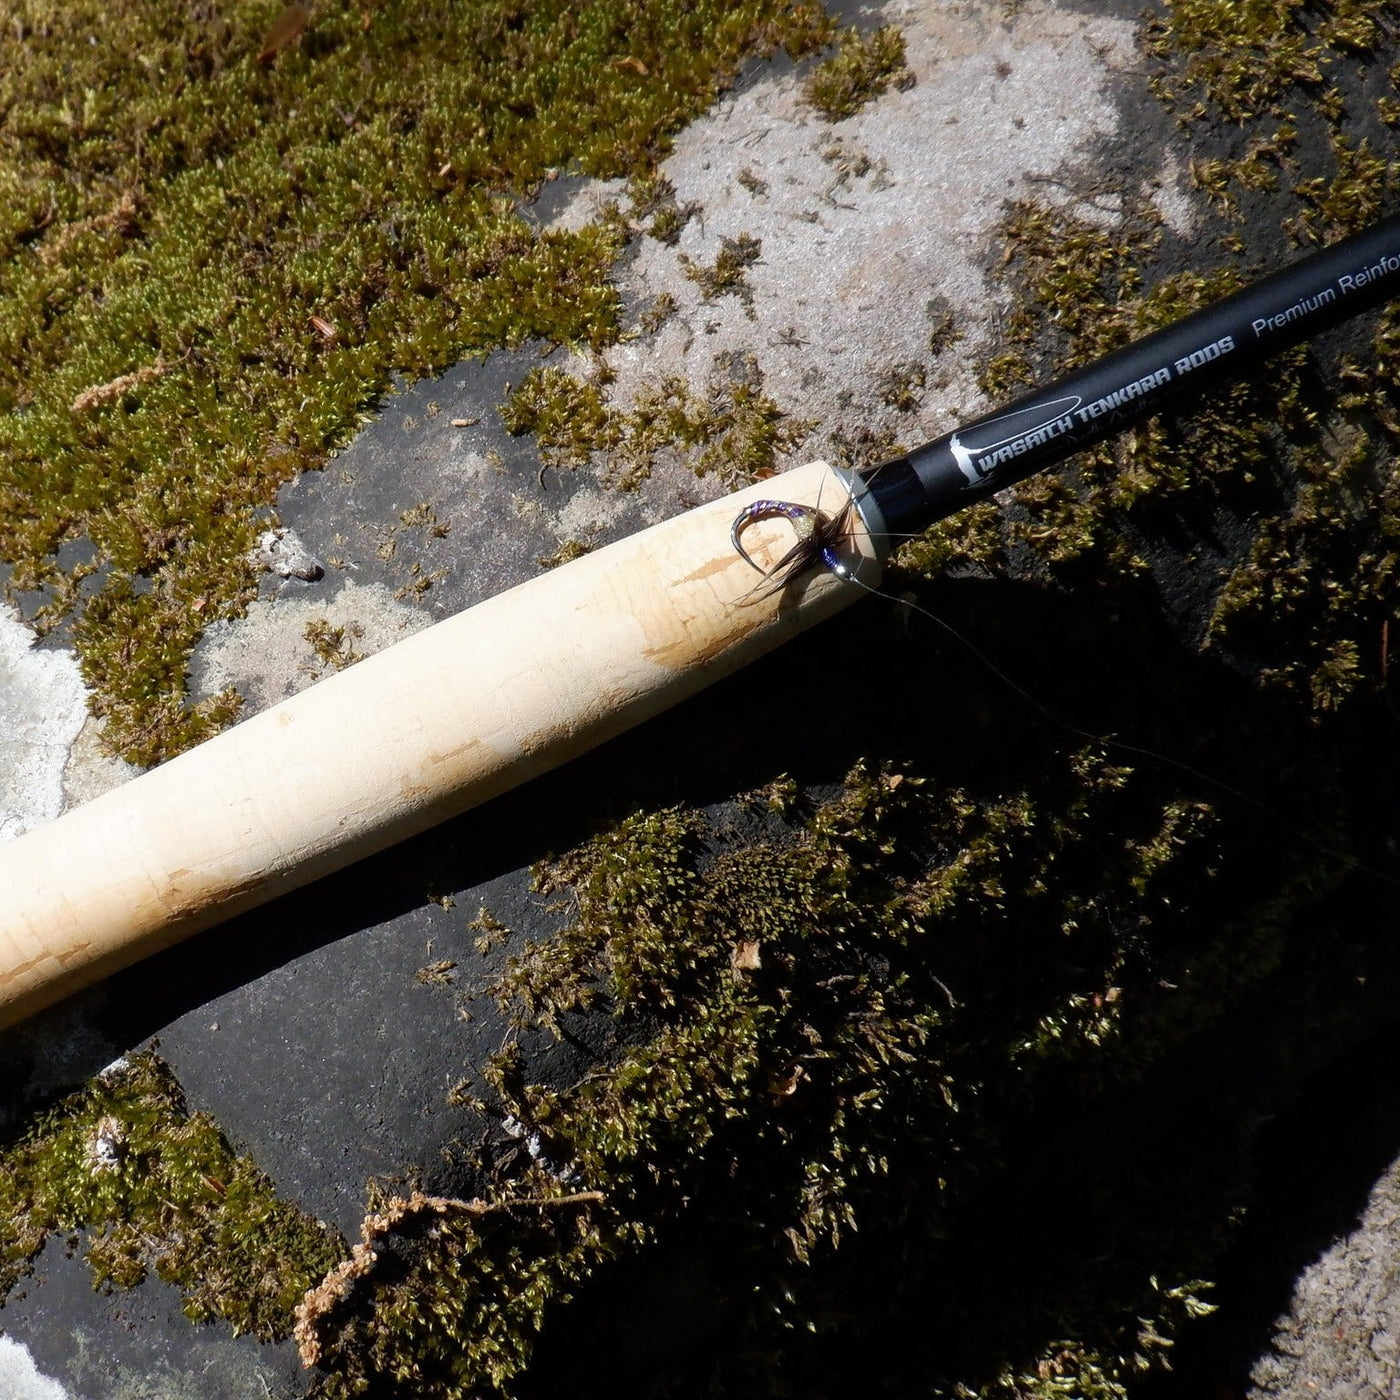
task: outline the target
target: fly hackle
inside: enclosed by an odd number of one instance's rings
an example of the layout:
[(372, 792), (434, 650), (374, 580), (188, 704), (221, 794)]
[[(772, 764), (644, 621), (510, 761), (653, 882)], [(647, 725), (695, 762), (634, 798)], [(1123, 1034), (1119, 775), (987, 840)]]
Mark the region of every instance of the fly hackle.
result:
[[(737, 554), (765, 580), (745, 600), (755, 601), (781, 591), (801, 577), (816, 569), (823, 568), (841, 578), (853, 578), (852, 573), (841, 559), (839, 551), (848, 538), (852, 504), (850, 500), (834, 515), (828, 515), (818, 507), (795, 502), (762, 499), (749, 504), (736, 516), (731, 529), (731, 542)], [(791, 524), (795, 538), (793, 543), (775, 563), (766, 568), (753, 558), (744, 543), (745, 532), (759, 521), (782, 518)]]

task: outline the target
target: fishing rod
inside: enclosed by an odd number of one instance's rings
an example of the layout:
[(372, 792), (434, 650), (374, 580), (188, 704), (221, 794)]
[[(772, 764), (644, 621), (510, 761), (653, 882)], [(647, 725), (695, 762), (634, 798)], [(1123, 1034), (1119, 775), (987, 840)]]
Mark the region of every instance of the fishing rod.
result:
[(1310, 256), (1174, 324), (880, 467), (850, 473), (816, 461), (675, 517), (510, 589), (338, 673), (133, 780), (0, 848), (0, 1027), (138, 959), (478, 805), (651, 717), (873, 591), (893, 543), (1139, 421), (1182, 396), (1247, 372), (1271, 356), (1400, 294), (1400, 216)]
[[(1247, 373), (1267, 359), (1400, 294), (1400, 216), (1396, 216), (1306, 258), (1144, 338), (1030, 392), (1019, 399), (906, 454), (853, 474), (852, 501), (872, 536), (886, 543), (920, 533), (931, 525), (1085, 449), (1154, 414), (1177, 399)], [(838, 572), (835, 518), (773, 500), (741, 513), (735, 520), (731, 543), (744, 555), (743, 535), (750, 521), (771, 516), (790, 519), (803, 538), (779, 564), (778, 577), (788, 580), (819, 564)]]

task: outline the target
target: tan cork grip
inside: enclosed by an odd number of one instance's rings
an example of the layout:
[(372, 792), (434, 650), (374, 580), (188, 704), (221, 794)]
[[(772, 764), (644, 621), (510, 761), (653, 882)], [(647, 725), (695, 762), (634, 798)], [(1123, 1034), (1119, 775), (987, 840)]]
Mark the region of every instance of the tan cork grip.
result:
[[(405, 838), (553, 767), (705, 687), (862, 595), (859, 586), (819, 570), (779, 595), (755, 596), (759, 575), (733, 552), (729, 528), (740, 509), (763, 498), (802, 503), (833, 513), (847, 499), (845, 480), (824, 463), (812, 463), (616, 542), (447, 619), (251, 718), (199, 747), (0, 848), (0, 1026), (10, 1024), (78, 988), (198, 931)], [(793, 543), (792, 526), (782, 519), (756, 523), (743, 538), (757, 562), (769, 567)], [(845, 559), (866, 583), (878, 579), (878, 551), (854, 516)]]

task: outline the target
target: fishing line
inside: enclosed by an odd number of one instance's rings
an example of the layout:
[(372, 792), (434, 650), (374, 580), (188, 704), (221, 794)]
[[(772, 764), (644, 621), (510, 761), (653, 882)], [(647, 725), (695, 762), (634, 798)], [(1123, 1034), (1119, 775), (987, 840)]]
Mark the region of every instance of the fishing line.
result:
[(853, 515), (859, 514), (872, 539), (889, 541), (924, 532), (928, 527), (1181, 401), (1221, 382), (1252, 372), (1273, 356), (1400, 295), (1400, 216), (1392, 216), (1096, 361), (1090, 362), (947, 434), (891, 460), (855, 472), (847, 481), (850, 498), (834, 517), (817, 508), (774, 502), (755, 502), (735, 522), (734, 542), (745, 559), (739, 536), (751, 520), (779, 516), (791, 521), (798, 538), (770, 577), (769, 590), (785, 587), (807, 569), (822, 568), (926, 617), (965, 647), (995, 676), (1058, 728), (1090, 742), (1169, 766), (1249, 806), (1326, 857), (1399, 886), (1400, 880), (1328, 845), (1249, 792), (1167, 754), (1090, 732), (1061, 718), (998, 666), (983, 650), (930, 610), (885, 593), (861, 579), (838, 557)]
[[(780, 592), (816, 569), (826, 571), (874, 596), (925, 618), (949, 635), (1005, 686), (1059, 730), (1093, 744), (1172, 768), (1251, 808), (1326, 858), (1400, 888), (1400, 879), (1326, 843), (1284, 816), (1278, 809), (1248, 791), (1170, 754), (1083, 728), (1062, 717), (997, 664), (987, 652), (942, 617), (922, 605), (869, 584), (841, 559), (840, 550), (849, 540), (858, 508), (854, 483), (846, 481), (848, 497), (841, 510), (830, 516), (818, 506), (768, 499), (752, 502), (733, 520), (730, 542), (742, 559), (763, 576), (762, 580), (743, 602), (755, 602)], [(760, 565), (743, 545), (744, 532), (752, 525), (767, 519), (783, 519), (792, 525), (796, 538), (792, 546), (768, 569)], [(877, 475), (879, 467), (866, 478), (867, 486)]]
[[(943, 630), (1004, 685), (1054, 726), (1069, 734), (1105, 748), (1171, 767), (1256, 810), (1283, 830), (1349, 870), (1364, 873), (1400, 888), (1400, 879), (1326, 843), (1286, 818), (1278, 809), (1236, 785), (1161, 751), (1086, 729), (1063, 718), (998, 665), (987, 652), (938, 614), (909, 598), (890, 593), (861, 580), (852, 569), (840, 562), (833, 566), (823, 558), (812, 559), (813, 548), (830, 534), (817, 525), (772, 571), (764, 571), (770, 578), (781, 570), (784, 576), (775, 583), (780, 590), (793, 578), (793, 567), (805, 561), (806, 568), (823, 567), (869, 594), (925, 618)], [(787, 511), (768, 511), (766, 515), (780, 514), (791, 519)]]
[(1251, 807), (1320, 853), (1399, 887), (1400, 879), (1367, 865), (1354, 856), (1329, 846), (1291, 821), (1265, 801), (1223, 779), (1162, 751), (1085, 729), (1055, 713), (1037, 696), (1010, 676), (979, 646), (940, 616), (918, 603), (874, 587), (849, 574), (850, 580), (870, 594), (901, 606), (933, 622), (969, 652), (987, 670), (1052, 724), (1067, 733), (1095, 744), (1171, 767)]

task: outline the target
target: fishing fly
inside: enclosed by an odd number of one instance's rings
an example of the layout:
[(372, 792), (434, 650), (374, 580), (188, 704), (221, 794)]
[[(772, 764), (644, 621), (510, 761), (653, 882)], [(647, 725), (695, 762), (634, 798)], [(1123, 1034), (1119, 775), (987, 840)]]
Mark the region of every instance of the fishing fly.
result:
[[(856, 578), (839, 556), (855, 510), (876, 542), (888, 542), (909, 536), (1105, 439), (1184, 396), (1252, 370), (1268, 358), (1400, 294), (1400, 216), (1393, 216), (1368, 230), (1334, 244), (1167, 327), (1084, 366), (936, 440), (850, 476), (847, 502), (834, 515), (804, 504), (765, 498), (747, 505), (734, 521), (730, 539), (740, 556), (769, 580), (764, 595), (780, 590), (813, 568), (824, 567), (844, 579)], [(771, 517), (791, 522), (796, 541), (770, 570), (761, 569), (742, 544), (748, 527)]]
[[(1102, 440), (1184, 396), (1253, 369), (1273, 355), (1400, 294), (1400, 215), (1318, 252), (1143, 339), (1076, 370), (932, 442), (847, 478), (847, 501), (835, 515), (802, 503), (765, 499), (748, 504), (735, 519), (730, 535), (735, 551), (767, 580), (746, 602), (773, 595), (817, 568), (899, 604), (939, 625), (1055, 725), (1082, 738), (1168, 764), (1260, 810), (1317, 849), (1394, 883), (1393, 879), (1327, 847), (1255, 797), (1166, 754), (1088, 732), (1054, 714), (965, 637), (930, 611), (872, 587), (841, 560), (856, 514), (883, 555), (888, 546)], [(776, 518), (791, 522), (796, 540), (771, 568), (763, 569), (743, 546), (744, 532), (758, 521)]]
[[(845, 504), (832, 516), (819, 507), (796, 502), (762, 499), (750, 503), (736, 516), (731, 529), (731, 544), (741, 558), (764, 577), (767, 586), (761, 585), (745, 601), (757, 601), (781, 591), (806, 574), (819, 567), (844, 580), (856, 581), (854, 573), (841, 559), (840, 549), (849, 537), (855, 497), (848, 494)], [(764, 519), (784, 518), (794, 526), (795, 542), (771, 567), (765, 568), (752, 557), (743, 543), (743, 536), (750, 527)]]

